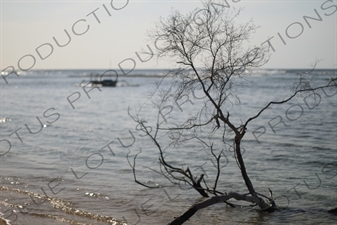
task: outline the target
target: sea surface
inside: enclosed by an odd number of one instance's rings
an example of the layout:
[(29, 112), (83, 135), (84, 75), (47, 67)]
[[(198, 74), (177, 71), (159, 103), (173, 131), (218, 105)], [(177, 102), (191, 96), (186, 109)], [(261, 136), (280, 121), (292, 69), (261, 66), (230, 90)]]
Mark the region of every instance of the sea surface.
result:
[[(102, 74), (105, 70), (35, 70), (7, 76), (8, 85), (1, 77), (0, 84), (0, 213), (13, 224), (36, 225), (87, 224), (166, 224), (184, 212), (193, 204), (203, 200), (199, 194), (182, 183), (174, 185), (159, 175), (158, 150), (154, 144), (141, 133), (129, 114), (136, 116), (141, 107), (140, 117), (148, 121), (148, 126), (154, 129), (158, 111), (151, 103), (151, 94), (159, 82), (162, 87), (169, 87), (170, 78), (162, 79), (167, 70), (137, 70), (125, 76), (119, 76), (117, 87), (105, 87), (99, 88), (82, 87), (91, 79), (90, 74)], [(243, 202), (231, 201), (238, 206), (233, 208), (220, 204), (198, 211), (187, 224), (336, 224), (337, 216), (326, 211), (337, 207), (337, 90), (328, 89), (299, 96), (284, 105), (273, 105), (249, 125), (243, 143), (246, 168), (256, 190), (268, 196), (268, 189), (272, 190), (278, 209), (275, 213), (263, 213)], [(240, 100), (240, 107), (234, 101), (230, 107), (230, 116), (237, 125), (258, 113), (269, 101), (282, 100), (289, 96), (301, 70), (254, 70), (246, 73), (242, 85), (233, 89)], [(166, 150), (167, 160), (178, 167), (189, 168), (195, 176), (204, 175), (207, 182), (212, 186), (216, 173), (213, 156), (194, 141)], [(218, 189), (225, 192), (236, 191), (242, 193), (248, 193), (241, 176), (229, 141), (229, 145), (216, 147), (223, 150), (221, 161), (221, 176), (218, 183)], [(200, 102), (201, 90), (196, 90), (193, 96), (179, 102), (158, 118), (162, 121), (180, 119), (197, 111)], [(326, 82), (337, 75), (336, 70), (317, 70), (312, 85)], [(139, 181), (155, 188), (147, 188), (134, 182), (133, 166)], [(160, 136), (160, 141), (164, 146), (168, 141), (165, 136)]]

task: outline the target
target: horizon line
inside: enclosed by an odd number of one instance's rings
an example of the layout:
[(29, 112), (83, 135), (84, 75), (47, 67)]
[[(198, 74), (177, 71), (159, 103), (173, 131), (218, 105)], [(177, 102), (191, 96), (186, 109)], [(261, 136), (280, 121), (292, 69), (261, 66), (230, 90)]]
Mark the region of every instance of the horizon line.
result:
[[(104, 68), (53, 68), (55, 69), (47, 68), (49, 69), (43, 68), (37, 68), (39, 69), (21, 70), (15, 70), (15, 72), (22, 71), (20, 72), (25, 72), (43, 70), (54, 70), (52, 71), (59, 70), (103, 70), (110, 70), (121, 71), (121, 69), (119, 68), (108, 68), (110, 69)], [(308, 67), (306, 68), (250, 68), (248, 69), (255, 70), (337, 70), (337, 68), (312, 68)], [(135, 69), (127, 68), (123, 68), (124, 71), (130, 71), (131, 69), (131, 72), (137, 70), (170, 70), (179, 69), (177, 68), (133, 68)], [(6, 71), (2, 70), (0, 71), (4, 72)]]

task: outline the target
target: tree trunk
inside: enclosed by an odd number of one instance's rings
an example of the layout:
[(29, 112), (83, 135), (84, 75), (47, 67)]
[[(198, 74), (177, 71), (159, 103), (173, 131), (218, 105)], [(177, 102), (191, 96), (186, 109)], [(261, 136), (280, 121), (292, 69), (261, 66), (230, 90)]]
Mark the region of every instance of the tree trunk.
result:
[(257, 197), (257, 195), (254, 189), (249, 177), (248, 176), (245, 166), (242, 156), (241, 151), (241, 141), (244, 134), (244, 133), (242, 134), (237, 134), (235, 137), (235, 150), (237, 158), (241, 172), (242, 176), (249, 191), (251, 195)]

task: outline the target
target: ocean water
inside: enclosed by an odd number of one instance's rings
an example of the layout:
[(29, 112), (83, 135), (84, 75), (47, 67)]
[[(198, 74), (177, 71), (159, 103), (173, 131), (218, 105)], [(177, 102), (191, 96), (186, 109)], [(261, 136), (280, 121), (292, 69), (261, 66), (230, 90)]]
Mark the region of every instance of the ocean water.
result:
[[(84, 88), (80, 84), (85, 84), (93, 73), (100, 74), (105, 71), (68, 70), (50, 71), (39, 70), (9, 76), (7, 85), (1, 77), (0, 108), (0, 213), (13, 224), (56, 224), (166, 224), (184, 212), (193, 204), (204, 199), (185, 184), (174, 185), (159, 176), (158, 151), (152, 142), (145, 137), (128, 114), (136, 115), (138, 109), (142, 106), (142, 118), (149, 120), (148, 126), (154, 127), (156, 119), (156, 109), (150, 103), (149, 93), (155, 89), (155, 83), (160, 82), (163, 87), (168, 87), (169, 80), (157, 76), (167, 73), (161, 70), (136, 70), (130, 75), (118, 77), (118, 87)], [(270, 187), (279, 209), (272, 214), (262, 213), (242, 202), (233, 202), (239, 206), (234, 208), (219, 204), (200, 211), (185, 224), (335, 224), (337, 217), (326, 210), (337, 207), (337, 100), (336, 89), (309, 95), (301, 95), (288, 103), (271, 107), (249, 125), (243, 143), (246, 168), (256, 190), (267, 195)], [(256, 70), (247, 74), (242, 88), (235, 90), (241, 101), (241, 106), (229, 105), (231, 116), (237, 124), (256, 114), (268, 101), (283, 100), (291, 91), (299, 70)], [(188, 166), (195, 175), (205, 174), (205, 179), (212, 184), (216, 173), (210, 154), (194, 142), (167, 149), (167, 160), (184, 168)], [(223, 150), (221, 177), (218, 184), (219, 190), (248, 193), (237, 167), (232, 148), (228, 146), (216, 146)], [(172, 106), (172, 112), (165, 112), (160, 119), (178, 120), (194, 113), (198, 106), (199, 94), (197, 89), (195, 95)], [(325, 82), (337, 74), (336, 70), (325, 71), (318, 70), (316, 83)], [(137, 153), (136, 174), (140, 181), (155, 188), (149, 189), (135, 183), (131, 165)], [(161, 143), (167, 144), (165, 137), (161, 137)]]

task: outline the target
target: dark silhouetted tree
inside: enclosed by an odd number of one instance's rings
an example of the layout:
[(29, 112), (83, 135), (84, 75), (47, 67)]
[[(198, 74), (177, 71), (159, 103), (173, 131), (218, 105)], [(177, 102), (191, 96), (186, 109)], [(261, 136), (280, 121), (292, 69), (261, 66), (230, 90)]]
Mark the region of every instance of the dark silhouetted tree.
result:
[[(200, 203), (194, 205), (170, 224), (182, 224), (192, 216), (198, 210), (209, 206), (213, 204), (226, 202), (232, 206), (227, 200), (232, 199), (252, 203), (265, 211), (273, 211), (276, 206), (270, 190), (268, 196), (258, 193), (254, 187), (249, 177), (243, 157), (242, 141), (245, 136), (248, 125), (272, 105), (281, 104), (288, 102), (301, 93), (312, 93), (324, 88), (336, 87), (336, 78), (313, 87), (313, 73), (301, 74), (291, 94), (285, 99), (271, 101), (250, 117), (237, 119), (233, 117), (233, 105), (242, 106), (240, 110), (245, 110), (239, 98), (238, 90), (245, 87), (245, 78), (247, 70), (260, 67), (268, 61), (270, 54), (266, 45), (250, 47), (249, 40), (257, 28), (252, 21), (244, 24), (237, 24), (236, 20), (242, 10), (231, 10), (220, 4), (208, 2), (201, 7), (186, 15), (176, 11), (166, 18), (162, 18), (150, 36), (156, 42), (158, 59), (165, 59), (173, 61), (177, 64), (177, 69), (173, 70), (166, 78), (172, 82), (165, 86), (158, 84), (151, 98), (157, 110), (156, 127), (150, 129), (148, 121), (142, 118), (141, 114), (142, 108), (135, 113), (128, 112), (139, 128), (151, 140), (159, 151), (159, 159), (160, 169), (155, 171), (176, 185), (182, 182), (189, 185), (202, 196), (208, 199)], [(201, 146), (200, 151), (206, 151), (212, 156), (215, 167), (215, 173), (211, 181), (206, 181), (204, 172), (196, 176), (189, 166), (183, 167), (168, 158), (173, 149), (189, 146)], [(233, 149), (235, 159), (248, 192), (244, 194), (220, 191), (218, 187), (219, 179), (224, 179), (221, 175), (223, 166), (227, 160), (223, 153), (225, 147), (230, 145)], [(189, 102), (193, 110), (192, 114), (176, 117), (166, 112), (174, 106), (179, 106), (180, 101)], [(136, 182), (147, 187), (153, 187), (138, 180), (136, 174), (136, 164), (137, 154), (134, 158), (133, 163), (129, 162), (133, 169)], [(219, 148), (217, 142), (219, 136), (223, 146)], [(195, 101), (191, 102), (193, 95)], [(195, 155), (191, 154), (190, 159)], [(165, 137), (167, 141), (162, 141)]]

